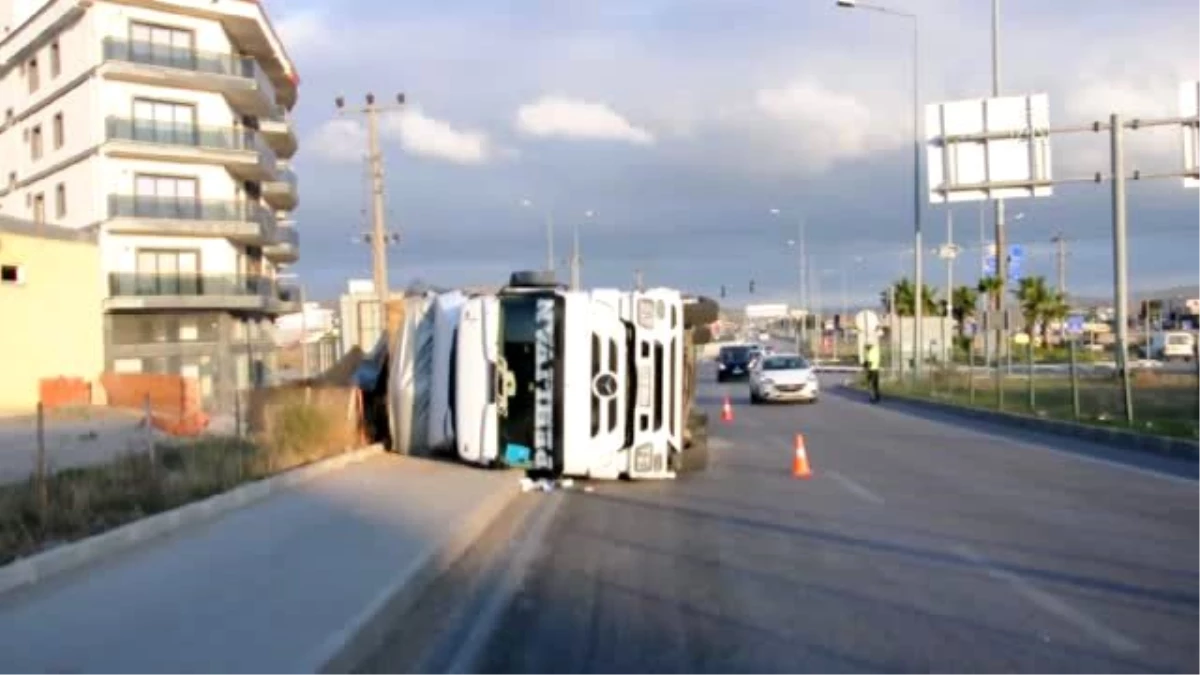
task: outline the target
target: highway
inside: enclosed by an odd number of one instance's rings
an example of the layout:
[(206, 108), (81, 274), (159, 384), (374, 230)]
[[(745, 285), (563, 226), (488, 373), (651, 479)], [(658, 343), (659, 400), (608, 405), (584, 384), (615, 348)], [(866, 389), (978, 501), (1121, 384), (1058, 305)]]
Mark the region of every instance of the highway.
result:
[[(1153, 459), (1126, 464), (1112, 451), (974, 429), (952, 419), (917, 416), (891, 404), (871, 406), (827, 376), (824, 397), (814, 406), (749, 406), (743, 384), (717, 386), (708, 375), (698, 398), (714, 417), (710, 471), (674, 482), (591, 483), (592, 489), (530, 495), (397, 627), (383, 649), (363, 666), (363, 671), (590, 672), (836, 672), (848, 671), (1198, 672), (1198, 559), (1196, 466)], [(790, 474), (794, 433), (803, 433), (815, 476), (797, 481)], [(722, 425), (715, 414), (726, 392), (734, 400), (736, 420)]]

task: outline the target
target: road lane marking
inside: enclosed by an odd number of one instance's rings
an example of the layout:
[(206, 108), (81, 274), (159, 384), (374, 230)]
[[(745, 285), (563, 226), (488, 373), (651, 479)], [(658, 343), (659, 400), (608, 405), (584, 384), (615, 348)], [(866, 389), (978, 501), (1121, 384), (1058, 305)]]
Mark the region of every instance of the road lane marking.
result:
[(545, 497), (541, 506), (532, 516), (533, 520), (525, 530), (500, 578), (471, 625), (470, 629), (445, 672), (456, 674), (478, 672), (477, 665), (500, 620), (522, 586), (536, 555), (541, 549), (545, 536), (563, 501), (563, 494), (559, 492)]
[(884, 500), (880, 497), (862, 485), (843, 475), (835, 471), (826, 471), (825, 473), (835, 480), (850, 492), (863, 499), (878, 505), (884, 505)]
[(1135, 652), (1141, 650), (1141, 646), (1124, 635), (1105, 626), (1087, 614), (1073, 607), (1057, 597), (1038, 588), (1017, 574), (1000, 568), (994, 565), (985, 557), (968, 545), (955, 545), (954, 549), (962, 557), (983, 568), (991, 578), (1005, 582), (1019, 594), (1040, 608), (1060, 618), (1116, 651), (1124, 653)]

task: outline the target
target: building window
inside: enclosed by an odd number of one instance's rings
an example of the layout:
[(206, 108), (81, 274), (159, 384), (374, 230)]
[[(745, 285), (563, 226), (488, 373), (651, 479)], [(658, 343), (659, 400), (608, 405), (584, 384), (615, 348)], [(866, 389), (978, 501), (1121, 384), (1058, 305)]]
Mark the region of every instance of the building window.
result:
[(53, 140), (55, 149), (60, 149), (64, 143), (64, 126), (63, 113), (59, 112), (53, 117)]
[(37, 193), (33, 198), (32, 208), (33, 210), (33, 221), (38, 224), (44, 224), (46, 216), (45, 211), (45, 197), (44, 193)]
[(29, 91), (31, 93), (35, 92), (40, 87), (38, 62), (36, 58), (32, 58), (28, 62), (26, 70), (26, 74), (28, 79)]
[(194, 178), (139, 174), (135, 178), (135, 192), (133, 202), (134, 217), (145, 217), (195, 219), (202, 217), (199, 201), (198, 181)]
[(42, 129), (40, 125), (37, 125), (32, 128), (30, 139), (31, 157), (34, 161), (40, 160), (43, 154)]
[(136, 256), (136, 284), (138, 295), (200, 295), (199, 250), (154, 250), (138, 249)]
[(193, 69), (197, 68), (193, 32), (189, 30), (151, 24), (132, 22), (130, 26), (130, 38), (133, 61), (178, 68)]
[(67, 212), (66, 191), (64, 183), (59, 183), (56, 185), (55, 192), (56, 218), (61, 219), (65, 217)]
[(22, 266), (13, 264), (0, 265), (0, 283), (7, 285), (18, 285), (24, 283), (24, 270)]
[(184, 145), (199, 145), (196, 131), (196, 110), (194, 105), (135, 98), (133, 102), (133, 139)]
[(52, 78), (57, 77), (61, 72), (61, 56), (59, 43), (56, 39), (50, 46), (50, 70)]

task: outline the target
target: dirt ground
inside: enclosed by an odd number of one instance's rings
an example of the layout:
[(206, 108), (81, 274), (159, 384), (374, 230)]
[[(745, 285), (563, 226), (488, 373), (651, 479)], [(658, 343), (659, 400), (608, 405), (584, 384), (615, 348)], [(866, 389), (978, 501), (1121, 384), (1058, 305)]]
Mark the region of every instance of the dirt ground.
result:
[[(47, 413), (44, 433), (47, 463), (54, 469), (91, 465), (108, 461), (121, 453), (142, 451), (146, 445), (146, 433), (141, 424), (141, 414), (136, 411), (102, 407), (81, 407), (56, 410)], [(36, 415), (0, 415), (0, 483), (22, 481), (32, 474), (36, 466), (37, 442), (37, 428)]]

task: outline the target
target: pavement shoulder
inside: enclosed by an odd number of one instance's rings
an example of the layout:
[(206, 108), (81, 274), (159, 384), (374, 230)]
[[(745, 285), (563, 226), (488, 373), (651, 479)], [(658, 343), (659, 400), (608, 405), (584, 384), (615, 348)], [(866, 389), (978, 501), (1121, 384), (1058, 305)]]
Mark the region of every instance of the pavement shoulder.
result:
[(375, 647), (390, 614), (396, 613), (470, 545), (518, 492), (514, 475), (386, 454), (377, 456), (297, 485), (208, 522), (0, 599), (0, 670), (27, 672), (64, 671), (119, 672), (294, 672), (343, 671)]

